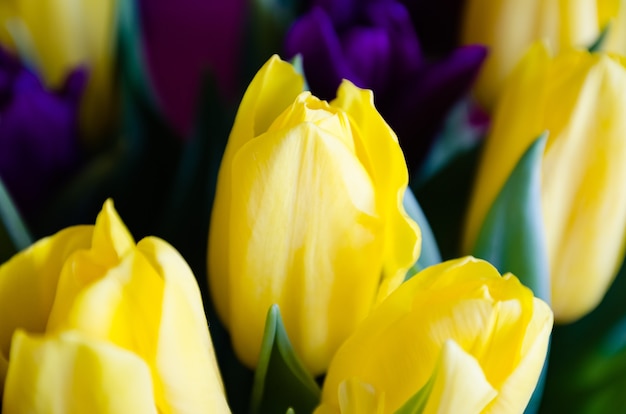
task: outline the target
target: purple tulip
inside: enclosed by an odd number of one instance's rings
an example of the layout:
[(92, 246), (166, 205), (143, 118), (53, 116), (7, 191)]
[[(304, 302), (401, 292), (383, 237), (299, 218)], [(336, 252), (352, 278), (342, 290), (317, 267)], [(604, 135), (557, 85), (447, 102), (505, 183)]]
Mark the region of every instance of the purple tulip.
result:
[(332, 99), (338, 86), (343, 78), (349, 79), (359, 87), (373, 89), (378, 109), (398, 135), (410, 169), (414, 170), (420, 163), (451, 107), (467, 93), (486, 55), (486, 49), (481, 46), (469, 46), (457, 49), (443, 59), (432, 62), (423, 56), (409, 13), (403, 4), (394, 0), (318, 0), (313, 2), (312, 8), (292, 25), (286, 37), (285, 46), (287, 59), (301, 53), (306, 77), (313, 93), (324, 99)]
[(194, 120), (202, 75), (207, 68), (217, 79), (220, 91), (224, 96), (232, 98), (237, 94), (239, 58), (243, 38), (244, 0), (219, 1), (215, 0), (141, 0), (140, 5), (145, 50), (152, 81), (165, 114), (178, 132), (185, 135), (189, 132)]
[(36, 74), (21, 64), (15, 57), (0, 49), (0, 177), (20, 210), (27, 215), (49, 196), (60, 183), (76, 166), (79, 159), (78, 112), (80, 100), (87, 78), (85, 70), (78, 69), (70, 74), (60, 91), (51, 91), (46, 88)]

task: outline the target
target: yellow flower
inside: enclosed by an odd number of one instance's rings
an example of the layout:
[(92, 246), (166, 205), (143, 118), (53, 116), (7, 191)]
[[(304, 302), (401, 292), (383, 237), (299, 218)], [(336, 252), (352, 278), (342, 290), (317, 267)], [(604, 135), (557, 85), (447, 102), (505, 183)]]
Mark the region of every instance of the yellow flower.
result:
[(543, 131), (549, 132), (542, 163), (542, 207), (551, 277), (551, 304), (557, 321), (564, 322), (576, 320), (594, 308), (601, 300), (615, 276), (624, 256), (626, 233), (626, 120), (623, 113), (626, 109), (626, 68), (624, 58), (581, 51), (567, 51), (552, 59), (543, 45), (537, 43), (528, 53), (512, 75), (496, 110), (491, 131), (487, 138), (470, 206), (464, 244), (465, 251), (470, 251), (489, 208), (524, 152)]
[(421, 240), (418, 227), (405, 213), (401, 203), (408, 179), (407, 168), (395, 135), (374, 108), (372, 91), (359, 89), (347, 81), (340, 86), (337, 98), (328, 104), (301, 90), (304, 82), (291, 65), (274, 56), (262, 68), (251, 83), (241, 103), (220, 169), (209, 237), (209, 279), (212, 297), (219, 315), (229, 329), (237, 356), (248, 366), (254, 367), (258, 359), (267, 310), (274, 303), (279, 304), (288, 335), (305, 366), (316, 375), (323, 372), (335, 350), (369, 312), (377, 300), (385, 296), (401, 283), (407, 270), (418, 257)]
[(91, 1), (87, 0), (2, 0), (0, 4), (0, 43), (18, 51), (22, 58), (31, 61), (36, 67), (49, 87), (60, 88), (69, 72), (79, 66), (84, 66), (88, 69), (89, 80), (81, 109), (81, 127), (89, 138), (98, 136), (110, 121), (113, 96), (112, 82), (115, 28), (116, 0)]
[(161, 239), (148, 236), (136, 244), (114, 209), (111, 201), (107, 201), (93, 226), (74, 226), (39, 241), (0, 266), (0, 390), (4, 389), (3, 408), (5, 412), (88, 413), (167, 413), (229, 412), (214, 355), (198, 287), (189, 267), (175, 249)]
[(403, 284), (380, 304), (340, 348), (332, 360), (323, 386), (322, 403), (315, 413), (393, 413), (425, 386), (425, 413), (521, 413), (527, 404), (538, 380), (546, 355), (553, 320), (549, 306), (538, 299), (511, 274), (502, 275), (488, 262), (468, 257), (446, 262), (427, 268)]
[(475, 89), (476, 96), (483, 105), (490, 110), (494, 107), (505, 81), (529, 46), (536, 41), (545, 41), (555, 52), (573, 47), (586, 48), (592, 45), (609, 22), (611, 27), (602, 49), (626, 55), (626, 0), (578, 0), (574, 1), (552, 0), (468, 0), (465, 11), (462, 33), (462, 41), (467, 44), (475, 43), (486, 44), (489, 48), (489, 54), (479, 76)]

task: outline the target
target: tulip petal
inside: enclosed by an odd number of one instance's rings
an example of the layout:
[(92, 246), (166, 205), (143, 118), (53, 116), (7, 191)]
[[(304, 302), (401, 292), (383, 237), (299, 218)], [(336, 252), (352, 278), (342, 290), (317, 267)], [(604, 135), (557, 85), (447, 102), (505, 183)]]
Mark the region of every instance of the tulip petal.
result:
[[(372, 91), (359, 89), (348, 81), (343, 81), (337, 93), (337, 97), (330, 105), (342, 109), (350, 115), (354, 132), (360, 139), (362, 155), (360, 159), (367, 168), (376, 190), (379, 213), (385, 223), (389, 223), (385, 228), (385, 240), (382, 279), (378, 297), (379, 301), (390, 293), (402, 282), (409, 267), (413, 265), (419, 256), (421, 245), (421, 235), (418, 227), (413, 220), (409, 218), (403, 207), (403, 200), (408, 181), (408, 174), (405, 161), (396, 136), (377, 111), (373, 103)], [(409, 250), (407, 246), (415, 246)]]
[(19, 329), (14, 336), (11, 348), (11, 357), (4, 395), (3, 404), (3, 412), (60, 413), (100, 413), (104, 414), (131, 413), (158, 413), (154, 404), (151, 374), (146, 364), (138, 357), (129, 352), (106, 343), (88, 339), (75, 332), (69, 332), (54, 338), (42, 338), (29, 335)]
[(191, 270), (180, 254), (169, 243), (154, 237), (147, 237), (138, 243), (137, 248), (148, 261), (164, 281), (158, 341), (156, 348), (155, 370), (158, 380), (157, 388), (162, 390), (163, 396), (158, 410), (185, 413), (207, 412), (216, 413), (229, 412), (220, 375), (211, 340), (198, 286)]
[(368, 384), (362, 382), (354, 377), (342, 382), (339, 387), (339, 410), (341, 414), (357, 414), (362, 413), (383, 414), (385, 405), (384, 393), (378, 393)]
[(115, 209), (112, 200), (108, 199), (104, 204), (102, 210), (97, 216), (94, 230), (93, 241), (93, 254), (99, 262), (108, 265), (114, 265), (128, 252), (135, 246), (134, 240)]
[(286, 329), (295, 348), (306, 366), (316, 375), (323, 371), (335, 350), (343, 340), (368, 313), (375, 299), (380, 277), (382, 251), (381, 228), (373, 186), (369, 176), (347, 143), (312, 123), (302, 123), (289, 130), (272, 132), (251, 141), (239, 151), (232, 164), (232, 174), (238, 187), (232, 189), (232, 208), (229, 242), (232, 250), (229, 271), (231, 288), (237, 292), (230, 304), (231, 324), (250, 328), (231, 332), (237, 353), (249, 366), (254, 366), (258, 357), (265, 317), (254, 309), (266, 309), (276, 302), (283, 312)]
[(448, 340), (444, 344), (436, 367), (432, 377), (429, 381), (430, 389), (423, 412), (423, 414), (429, 414), (482, 413), (484, 408), (499, 394), (487, 380), (482, 368), (474, 357), (466, 352), (453, 340)]
[(19, 253), (0, 266), (0, 313), (4, 322), (0, 325), (0, 390), (4, 382), (5, 372), (1, 367), (7, 363), (12, 335), (15, 330), (21, 328), (33, 333), (43, 333), (45, 329), (54, 299), (59, 276), (65, 260), (75, 251), (90, 248), (93, 231), (93, 226), (76, 226), (61, 231), (50, 237), (40, 240), (27, 249)]
[[(381, 303), (342, 345), (333, 358), (325, 380), (322, 398), (325, 404), (338, 405), (336, 391), (342, 380), (355, 376), (379, 390), (385, 391), (386, 410), (391, 411), (398, 408), (427, 383), (435, 369), (446, 341), (451, 339), (479, 364), (487, 383), (499, 392), (503, 389), (511, 393), (500, 403), (497, 396), (490, 404), (508, 406), (510, 412), (516, 412), (528, 402), (543, 366), (552, 320), (550, 308), (538, 299), (512, 275), (500, 276), (496, 269), (487, 262), (469, 257), (446, 262), (427, 268), (403, 284)], [(462, 379), (451, 374), (450, 379)]]
[(161, 306), (163, 294), (163, 280), (142, 255), (132, 252), (125, 257), (117, 266), (109, 269), (103, 269), (86, 254), (77, 254), (67, 261), (60, 278), (54, 305), (51, 311), (47, 332), (59, 332), (67, 330), (78, 330), (89, 337), (109, 342), (134, 352), (150, 363), (155, 357), (155, 350), (161, 315)]
[(490, 412), (514, 412), (519, 407), (525, 407), (530, 399), (544, 364), (548, 350), (548, 346), (553, 324), (553, 313), (549, 306), (540, 299), (534, 298), (532, 303), (533, 315), (527, 327), (526, 336), (523, 341), (520, 350), (521, 359), (517, 363), (517, 365), (510, 375), (501, 385), (498, 396), (490, 407)]
[[(571, 75), (580, 87), (578, 96), (572, 99), (576, 104), (570, 109), (568, 126), (559, 136), (549, 139), (545, 154), (542, 178), (543, 208), (552, 278), (552, 306), (558, 322), (570, 322), (580, 318), (598, 305), (617, 273), (626, 249), (626, 192), (621, 190), (626, 179), (626, 139), (626, 119), (623, 115), (626, 98), (620, 91), (626, 88), (626, 68), (624, 63), (600, 54), (584, 55), (585, 60), (578, 63), (582, 70)], [(560, 100), (571, 86), (565, 85), (555, 91), (553, 101)], [(559, 70), (569, 63), (569, 58), (555, 62), (555, 71)]]
[(304, 82), (291, 65), (274, 56), (260, 70), (252, 81), (242, 100), (222, 159), (213, 207), (209, 238), (208, 261), (210, 291), (220, 293), (212, 296), (213, 302), (220, 317), (228, 326), (230, 317), (228, 300), (230, 288), (228, 264), (229, 256), (228, 234), (231, 211), (232, 185), (232, 175), (231, 168), (232, 160), (239, 148), (254, 137), (264, 133), (277, 116), (285, 110), (302, 90)]

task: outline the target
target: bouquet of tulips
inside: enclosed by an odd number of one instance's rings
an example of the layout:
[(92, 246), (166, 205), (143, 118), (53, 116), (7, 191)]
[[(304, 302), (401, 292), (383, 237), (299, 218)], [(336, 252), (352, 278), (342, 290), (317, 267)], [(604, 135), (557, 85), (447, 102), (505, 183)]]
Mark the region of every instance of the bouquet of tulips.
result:
[(626, 273), (626, 1), (410, 0), (203, 0), (4, 0), (0, 5), (0, 413), (8, 413), (528, 413), (626, 413), (626, 301)]

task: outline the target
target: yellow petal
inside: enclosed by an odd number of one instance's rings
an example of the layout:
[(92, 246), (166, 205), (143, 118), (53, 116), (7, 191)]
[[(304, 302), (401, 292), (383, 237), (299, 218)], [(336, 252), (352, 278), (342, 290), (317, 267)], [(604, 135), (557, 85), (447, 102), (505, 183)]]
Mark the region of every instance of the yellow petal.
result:
[(499, 394), (485, 378), (483, 370), (476, 359), (466, 352), (452, 340), (447, 340), (444, 345), (432, 379), (432, 389), (430, 393), (423, 414), (429, 414), (482, 413), (484, 408)]
[(352, 132), (355, 136), (356, 150), (361, 162), (368, 170), (374, 184), (377, 200), (377, 209), (382, 220), (385, 224), (384, 235), (384, 252), (382, 277), (378, 300), (382, 299), (402, 283), (407, 270), (419, 257), (421, 246), (421, 233), (416, 223), (408, 217), (403, 206), (403, 198), (408, 182), (408, 174), (405, 161), (395, 134), (374, 107), (372, 91), (358, 88), (348, 81), (343, 81), (339, 88), (336, 99), (331, 102), (331, 106), (339, 108), (347, 112), (352, 121)]
[(93, 243), (93, 256), (99, 263), (110, 266), (114, 265), (128, 252), (135, 246), (135, 241), (122, 221), (115, 209), (112, 200), (108, 198), (105, 202), (101, 211), (96, 218)]
[(374, 301), (380, 277), (382, 252), (381, 227), (371, 181), (366, 171), (343, 141), (310, 123), (303, 123), (290, 130), (266, 134), (250, 142), (239, 151), (232, 164), (232, 173), (237, 186), (232, 196), (233, 213), (230, 224), (230, 284), (237, 295), (232, 295), (230, 306), (230, 324), (233, 341), (238, 354), (248, 365), (253, 366), (258, 358), (265, 316), (259, 309), (267, 309), (276, 302), (283, 312), (286, 329), (296, 350), (306, 366), (315, 373), (323, 372), (336, 348), (367, 314)]
[(506, 413), (519, 411), (519, 407), (525, 407), (530, 399), (543, 366), (547, 353), (550, 336), (553, 324), (553, 314), (549, 306), (541, 300), (533, 298), (533, 314), (520, 350), (520, 357), (514, 369), (507, 379), (500, 386), (498, 395), (488, 408), (487, 413)]
[(142, 255), (133, 252), (120, 262), (118, 266), (106, 270), (98, 279), (85, 282), (82, 278), (94, 265), (86, 255), (76, 255), (62, 273), (47, 331), (52, 333), (67, 330), (78, 330), (88, 337), (113, 343), (133, 352), (149, 362), (154, 360), (156, 353), (156, 346), (161, 315), (161, 306), (163, 294), (163, 280)]
[(482, 44), (488, 46), (489, 54), (484, 63), (474, 88), (474, 92), (480, 103), (490, 111), (495, 107), (502, 91), (510, 80), (511, 73), (533, 43), (543, 41), (553, 50), (558, 51), (573, 48), (586, 48), (594, 42), (600, 33), (601, 28), (598, 24), (598, 9), (597, 0), (578, 0), (574, 1), (550, 0), (527, 0), (522, 2), (514, 0), (504, 0), (495, 2), (490, 0), (468, 0), (463, 17), (462, 38), (463, 44)]
[(3, 412), (20, 413), (57, 413), (62, 414), (105, 413), (157, 413), (153, 398), (153, 392), (150, 372), (146, 364), (134, 354), (107, 343), (88, 339), (75, 332), (69, 332), (54, 338), (31, 336), (20, 330), (14, 336), (11, 348), (11, 357), (4, 395), (3, 404)]
[(233, 157), (240, 147), (255, 137), (265, 132), (276, 117), (286, 109), (303, 89), (304, 82), (291, 65), (274, 55), (261, 69), (253, 79), (242, 100), (222, 159), (212, 212), (209, 236), (208, 259), (209, 281), (213, 302), (220, 317), (228, 326), (230, 317), (228, 300), (230, 289), (228, 275), (229, 244), (228, 240), (232, 192), (231, 166)]
[(363, 413), (380, 414), (384, 413), (384, 392), (381, 396), (371, 385), (362, 382), (357, 378), (353, 377), (341, 383), (339, 387), (339, 405), (341, 414), (356, 414)]
[(227, 403), (204, 312), (199, 289), (189, 266), (174, 248), (161, 239), (150, 237), (139, 242), (137, 249), (146, 257), (165, 283), (162, 301), (162, 307), (155, 368), (163, 398), (159, 408), (165, 412), (188, 413), (208, 412), (215, 413), (230, 413)]
[(90, 248), (93, 231), (93, 226), (76, 226), (63, 230), (52, 236), (40, 240), (27, 249), (17, 254), (0, 266), (0, 314), (2, 318), (0, 324), (0, 390), (4, 381), (11, 340), (14, 331), (19, 328), (35, 333), (43, 333), (45, 329), (53, 302), (60, 273), (66, 259), (77, 250)]
[[(383, 301), (342, 345), (333, 358), (324, 383), (322, 402), (338, 407), (336, 392), (340, 383), (347, 378), (357, 377), (381, 392), (385, 392), (385, 411), (393, 412), (425, 385), (435, 370), (443, 348), (450, 338), (478, 363), (488, 384), (500, 392), (523, 365), (527, 364), (517, 378), (517, 396), (506, 398), (516, 404), (513, 412), (521, 410), (525, 405), (536, 383), (542, 366), (551, 323), (551, 313), (546, 305), (536, 307), (531, 291), (522, 285), (512, 275), (501, 277), (493, 266), (484, 261), (468, 257), (446, 262), (427, 268), (402, 285)], [(527, 356), (536, 342), (541, 342), (532, 358)]]
[[(576, 103), (570, 110), (566, 128), (551, 140), (545, 152), (542, 179), (542, 200), (552, 278), (552, 306), (558, 321), (565, 322), (576, 320), (597, 306), (616, 275), (623, 258), (625, 246), (626, 212), (626, 191), (619, 190), (626, 181), (626, 120), (623, 115), (626, 104), (626, 97), (620, 91), (626, 88), (626, 68), (620, 63), (605, 55), (591, 55), (581, 64), (587, 68), (584, 78), (577, 83), (581, 85), (579, 95), (571, 101)], [(563, 93), (558, 89), (559, 99), (563, 99)]]

